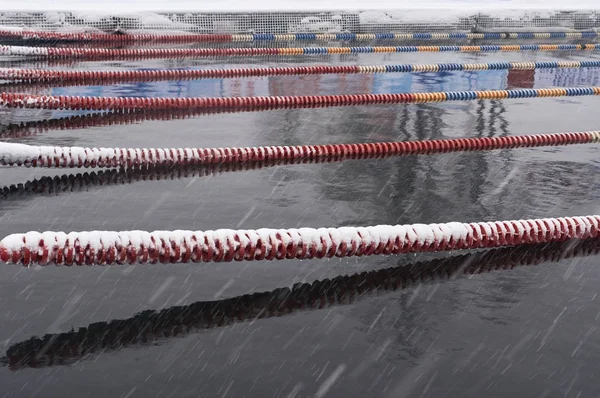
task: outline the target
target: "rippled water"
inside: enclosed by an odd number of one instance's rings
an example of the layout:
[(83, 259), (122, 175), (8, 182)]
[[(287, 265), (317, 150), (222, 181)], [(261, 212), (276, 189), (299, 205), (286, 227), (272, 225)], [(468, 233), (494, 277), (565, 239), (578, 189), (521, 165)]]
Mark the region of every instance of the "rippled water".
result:
[[(206, 265), (162, 265), (25, 269), (5, 265), (0, 276), (0, 336), (12, 364), (0, 370), (0, 384), (6, 396), (153, 396), (262, 397), (545, 396), (596, 396), (600, 337), (596, 329), (600, 315), (596, 242), (587, 243), (571, 257), (572, 246), (511, 250), (423, 263), (433, 256), (409, 256)], [(66, 171), (0, 168), (0, 235), (31, 230), (153, 229), (194, 229), (364, 225), (424, 222), (471, 221), (597, 214), (599, 191), (597, 148), (591, 145), (416, 156), (326, 164), (277, 166), (245, 171), (193, 170), (161, 176), (160, 182), (130, 172)], [(11, 137), (9, 128), (0, 130), (5, 140), (37, 144), (136, 147), (282, 145), (495, 136), (599, 129), (596, 114), (598, 97), (392, 105), (208, 115), (183, 119), (49, 131), (33, 136)], [(32, 88), (36, 92), (75, 95), (172, 96), (293, 95), (489, 89), (598, 85), (600, 69), (524, 72), (490, 71), (478, 72), (285, 77), (124, 84), (101, 87)], [(435, 53), (292, 59), (285, 62), (378, 64), (452, 62), (528, 61), (598, 57), (590, 53), (440, 54)], [(51, 66), (55, 68), (132, 68), (201, 67), (209, 61), (117, 61)], [(3, 110), (2, 125), (80, 114), (75, 112)], [(413, 276), (428, 278), (453, 268), (456, 277), (418, 283)], [(256, 58), (245, 63), (273, 65), (282, 60)], [(544, 258), (536, 267), (513, 266)], [(45, 341), (23, 341), (52, 333)], [(315, 283), (289, 291), (295, 283)], [(395, 267), (422, 261), (411, 269)]]

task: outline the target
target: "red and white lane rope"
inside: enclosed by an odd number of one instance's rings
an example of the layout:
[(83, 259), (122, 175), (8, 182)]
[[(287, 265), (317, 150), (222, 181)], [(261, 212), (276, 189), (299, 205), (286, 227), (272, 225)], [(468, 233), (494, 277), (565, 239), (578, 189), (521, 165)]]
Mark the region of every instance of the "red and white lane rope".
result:
[[(215, 43), (248, 42), (252, 41), (253, 35), (209, 34), (140, 34), (136, 33), (118, 34), (87, 32), (60, 32), (18, 29), (0, 29), (0, 38), (8, 39), (31, 40), (58, 41), (68, 41), (125, 44), (140, 43), (182, 44), (197, 43)], [(246, 40), (233, 40), (237, 35), (241, 38), (246, 38)], [(580, 34), (578, 38), (583, 38)], [(479, 40), (479, 36), (474, 38)]]
[(154, 110), (168, 110), (245, 111), (249, 112), (282, 109), (338, 107), (343, 106), (425, 103), (454, 101), (515, 99), (549, 97), (600, 96), (600, 87), (576, 87), (574, 88), (525, 89), (416, 93), (336, 95), (304, 96), (229, 97), (190, 97), (186, 98), (176, 97), (164, 98), (136, 97), (98, 97), (33, 95), (18, 93), (0, 93), (0, 107), (15, 108), (87, 110), (119, 110), (123, 111)]
[(278, 67), (243, 68), (225, 69), (179, 69), (145, 70), (105, 71), (97, 70), (64, 70), (0, 68), (0, 80), (5, 80), (26, 83), (49, 83), (63, 85), (71, 85), (97, 83), (105, 84), (123, 82), (179, 80), (214, 78), (262, 77), (267, 76), (331, 74), (361, 74), (460, 71), (505, 70), (528, 70), (562, 68), (595, 68), (600, 67), (600, 61), (591, 61), (525, 62), (463, 63), (413, 64), (383, 65), (325, 65)]
[(0, 261), (24, 264), (91, 265), (96, 264), (217, 262), (324, 258), (458, 250), (557, 242), (575, 238), (582, 239), (597, 237), (600, 231), (600, 215), (589, 216), (469, 223), (454, 222), (437, 224), (385, 225), (361, 227), (237, 230), (223, 229), (212, 231), (129, 231), (53, 232), (14, 234), (0, 240)]
[(471, 53), (490, 52), (553, 51), (595, 51), (600, 50), (600, 44), (586, 43), (588, 44), (546, 44), (514, 45), (497, 45), (437, 46), (376, 46), (354, 47), (278, 47), (218, 48), (203, 48), (131, 49), (89, 48), (8, 46), (0, 46), (0, 55), (9, 56), (17, 56), (38, 57), (58, 59), (121, 59), (196, 58), (232, 56), (300, 56), (381, 53), (445, 52), (467, 52)]
[(370, 158), (463, 151), (504, 149), (509, 148), (580, 144), (600, 142), (600, 131), (561, 133), (515, 136), (414, 141), (381, 142), (371, 143), (285, 146), (210, 148), (99, 148), (40, 146), (10, 143), (0, 143), (0, 164), (34, 167), (133, 167), (166, 166), (209, 165), (227, 163), (240, 163), (270, 161), (299, 161), (310, 162), (320, 159), (333, 159), (337, 160)]
[[(94, 42), (105, 43), (116, 43), (120, 44), (143, 43), (183, 44), (194, 43), (219, 43), (242, 42), (252, 42), (255, 35), (249, 34), (236, 35), (228, 34), (163, 34), (151, 33), (153, 34), (137, 33), (117, 34), (93, 32), (60, 32), (24, 29), (18, 28), (14, 29), (8, 28), (4, 28), (0, 30), (0, 38), (8, 39), (31, 40), (58, 41)], [(482, 33), (472, 39), (483, 39), (486, 37)], [(565, 38), (585, 38), (580, 34), (575, 37), (565, 36)], [(324, 36), (333, 38), (329, 40), (336, 40), (336, 34)], [(295, 35), (291, 33), (289, 40), (295, 40)], [(551, 38), (552, 36), (545, 37), (542, 38)], [(471, 39), (468, 36), (464, 38)]]

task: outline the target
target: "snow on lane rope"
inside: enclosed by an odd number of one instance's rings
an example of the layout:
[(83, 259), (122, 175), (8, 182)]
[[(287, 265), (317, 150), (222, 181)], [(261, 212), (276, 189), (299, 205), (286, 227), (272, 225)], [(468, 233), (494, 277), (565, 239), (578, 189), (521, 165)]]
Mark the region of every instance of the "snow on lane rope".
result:
[(34, 167), (133, 167), (207, 165), (227, 163), (294, 161), (310, 162), (320, 159), (333, 159), (338, 160), (357, 159), (476, 150), (489, 150), (511, 148), (596, 143), (600, 142), (600, 131), (498, 137), (389, 142), (288, 146), (209, 148), (99, 148), (39, 146), (11, 143), (0, 143), (0, 164)]
[(253, 321), (257, 319), (286, 316), (304, 311), (319, 310), (353, 303), (383, 292), (409, 288), (423, 283), (439, 281), (457, 277), (512, 269), (517, 267), (559, 262), (564, 259), (590, 257), (600, 252), (600, 242), (596, 239), (542, 245), (526, 245), (516, 248), (504, 248), (417, 262), (406, 265), (340, 276), (308, 283), (299, 283), (292, 286), (211, 301), (203, 301), (157, 310), (144, 311), (126, 319), (117, 319), (106, 322), (98, 322), (66, 332), (35, 337), (10, 345), (6, 351), (6, 363), (14, 371), (26, 368), (68, 365), (99, 352), (119, 351), (131, 347), (142, 347), (176, 338), (184, 337), (202, 330), (224, 327), (237, 323)]
[(85, 110), (115, 110), (119, 111), (158, 110), (189, 110), (254, 112), (279, 109), (335, 107), (344, 106), (424, 103), (454, 101), (516, 99), (546, 97), (585, 96), (600, 96), (600, 87), (577, 87), (575, 88), (526, 89), (417, 93), (304, 96), (231, 97), (195, 97), (187, 98), (173, 97), (169, 98), (145, 97), (101, 97), (33, 95), (18, 93), (0, 93), (0, 107), (19, 108)]
[(574, 32), (509, 32), (505, 33), (497, 32), (471, 33), (462, 32), (440, 33), (303, 33), (278, 34), (274, 33), (244, 34), (138, 34), (134, 33), (120, 34), (70, 32), (55, 32), (28, 30), (0, 29), (0, 38), (7, 39), (35, 40), (51, 41), (55, 40), (116, 43), (159, 43), (168, 44), (207, 43), (259, 42), (319, 41), (360, 41), (383, 40), (458, 40), (521, 39), (590, 39), (598, 37), (598, 33), (594, 31)]
[(48, 232), (32, 232), (10, 235), (0, 241), (0, 260), (25, 265), (39, 264), (90, 265), (96, 264), (217, 262), (324, 258), (458, 250), (557, 242), (573, 239), (597, 238), (600, 228), (600, 215), (588, 216), (471, 223), (454, 222), (437, 224), (387, 225), (360, 227), (237, 230), (226, 229), (203, 231), (132, 231)]
[(346, 47), (254, 48), (201, 48), (179, 49), (113, 49), (91, 48), (38, 47), (18, 46), (0, 46), (0, 55), (9, 56), (24, 56), (45, 57), (53, 59), (60, 58), (97, 59), (136, 59), (159, 58), (195, 58), (225, 56), (319, 55), (346, 54), (379, 53), (434, 52), (508, 52), (535, 51), (595, 51), (600, 50), (600, 44), (587, 43), (589, 44), (546, 44), (512, 45), (436, 46), (398, 46), (390, 47), (386, 46)]
[(499, 70), (525, 70), (567, 68), (600, 68), (600, 61), (559, 61), (557, 62), (516, 62), (411, 64), (356, 66), (332, 66), (328, 65), (285, 67), (186, 70), (180, 69), (154, 70), (100, 71), (80, 70), (59, 70), (0, 68), (0, 80), (16, 81), (26, 83), (54, 83), (62, 85), (68, 85), (94, 83), (108, 84), (122, 82), (177, 80), (185, 80), (211, 78), (227, 78), (295, 75), (346, 74), (400, 73), (419, 72), (464, 71)]

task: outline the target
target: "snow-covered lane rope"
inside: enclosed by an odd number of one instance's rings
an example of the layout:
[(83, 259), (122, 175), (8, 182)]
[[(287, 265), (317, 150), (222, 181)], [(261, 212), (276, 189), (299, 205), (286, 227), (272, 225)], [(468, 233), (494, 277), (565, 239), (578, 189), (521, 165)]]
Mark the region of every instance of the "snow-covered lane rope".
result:
[(343, 144), (251, 147), (207, 148), (99, 148), (39, 146), (11, 143), (0, 143), (0, 164), (34, 167), (133, 167), (207, 165), (227, 163), (294, 161), (312, 162), (319, 159), (333, 159), (337, 160), (374, 158), (396, 156), (464, 151), (579, 144), (600, 142), (600, 131), (561, 133), (484, 138), (482, 137), (454, 139)]
[(439, 33), (435, 32), (399, 33), (293, 33), (286, 34), (272, 33), (242, 34), (143, 34), (133, 33), (120, 34), (98, 33), (66, 32), (56, 32), (20, 29), (0, 29), (0, 38), (7, 39), (50, 41), (62, 40), (67, 41), (118, 43), (126, 44), (139, 43), (149, 44), (153, 43), (174, 44), (203, 43), (263, 42), (318, 41), (352, 41), (397, 40), (403, 41), (418, 40), (484, 40), (507, 39), (592, 39), (598, 37), (598, 33), (594, 31), (570, 32), (491, 32), (475, 33), (461, 32)]
[(83, 110), (144, 111), (153, 110), (191, 110), (251, 112), (281, 109), (337, 107), (344, 106), (424, 103), (455, 101), (515, 99), (549, 97), (600, 96), (600, 87), (576, 87), (574, 88), (524, 89), (445, 92), (382, 94), (328, 95), (304, 96), (225, 97), (99, 97), (34, 95), (18, 93), (0, 93), (0, 107), (17, 108)]
[(518, 45), (482, 45), (460, 46), (451, 45), (441, 46), (375, 46), (353, 47), (305, 47), (291, 48), (287, 47), (269, 48), (200, 48), (178, 49), (122, 49), (88, 48), (46, 47), (16, 46), (0, 46), (0, 55), (9, 56), (27, 56), (57, 59), (65, 58), (88, 59), (133, 59), (166, 58), (174, 59), (231, 56), (320, 55), (344, 54), (381, 53), (443, 52), (468, 52), (472, 53), (487, 52), (557, 51), (595, 51), (600, 50), (600, 44), (587, 43), (589, 44), (540, 44)]
[(146, 310), (129, 318), (98, 322), (66, 332), (34, 337), (13, 344), (7, 348), (5, 361), (11, 370), (66, 365), (87, 358), (92, 354), (119, 351), (127, 348), (142, 347), (190, 335), (203, 330), (224, 327), (237, 323), (254, 321), (258, 319), (286, 316), (305, 311), (319, 310), (353, 303), (380, 294), (413, 287), (417, 285), (470, 275), (513, 269), (517, 267), (559, 262), (564, 259), (591, 257), (600, 252), (600, 241), (596, 239), (573, 241), (546, 245), (526, 245), (515, 248), (492, 249), (487, 251), (411, 263), (406, 265), (340, 276), (308, 283), (299, 283), (292, 286), (211, 301), (203, 301), (156, 310)]
[(260, 77), (269, 76), (339, 74), (358, 74), (463, 71), (506, 70), (526, 70), (568, 68), (600, 68), (600, 61), (585, 61), (500, 62), (488, 63), (453, 63), (419, 64), (373, 65), (326, 65), (283, 67), (242, 68), (228, 69), (191, 69), (141, 70), (111, 71), (89, 70), (63, 70), (0, 68), (0, 80), (5, 80), (26, 83), (51, 83), (63, 86), (81, 84), (107, 84), (125, 82), (177, 80), (186, 80), (212, 78)]
[(471, 223), (454, 222), (435, 224), (387, 225), (359, 227), (238, 230), (225, 229), (202, 231), (135, 231), (45, 232), (32, 232), (10, 235), (0, 241), (0, 260), (25, 265), (39, 264), (76, 265), (110, 264), (214, 262), (325, 258), (459, 250), (557, 242), (573, 239), (597, 238), (600, 230), (600, 215)]

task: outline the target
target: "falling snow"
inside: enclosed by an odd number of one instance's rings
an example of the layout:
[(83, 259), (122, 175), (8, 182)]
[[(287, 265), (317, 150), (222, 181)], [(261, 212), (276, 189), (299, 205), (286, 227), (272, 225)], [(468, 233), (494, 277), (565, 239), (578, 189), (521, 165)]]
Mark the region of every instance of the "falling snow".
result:
[[(313, 260), (234, 262), (223, 264), (151, 264), (124, 266), (23, 267), (2, 263), (0, 381), (3, 396), (173, 397), (516, 397), (585, 397), (598, 395), (596, 368), (600, 358), (597, 239), (508, 248)], [(550, 235), (559, 228), (581, 234), (594, 226), (589, 220), (549, 222), (547, 218), (600, 213), (600, 181), (597, 148), (589, 145), (540, 147), (354, 160), (341, 163), (205, 166), (87, 169), (38, 169), (7, 166), (56, 155), (89, 162), (116, 156), (114, 148), (180, 148), (175, 157), (191, 156), (191, 148), (282, 146), (506, 136), (597, 129), (598, 98), (571, 97), (419, 104), (197, 115), (174, 112), (118, 113), (0, 108), (0, 210), (0, 236), (3, 247), (25, 249), (31, 258), (41, 258), (77, 240), (78, 250), (100, 253), (106, 244), (129, 249), (168, 241), (170, 251), (195, 239), (205, 250), (220, 251), (223, 242), (233, 242), (235, 249), (261, 241), (281, 248), (301, 239), (323, 251), (368, 236), (375, 245), (399, 235), (425, 246), (443, 239), (467, 239), (469, 230), (463, 222), (476, 222), (480, 233)], [(54, 102), (58, 96), (201, 97), (341, 95), (600, 86), (600, 68), (562, 68), (558, 69), (286, 76), (78, 85), (65, 81), (53, 86), (2, 81), (2, 91), (29, 94), (19, 105), (36, 108), (35, 98)], [(557, 61), (556, 53), (414, 53), (186, 60), (42, 61), (48, 46), (68, 46), (72, 43), (0, 42), (0, 68), (91, 70), (139, 70), (281, 66)], [(0, 31), (29, 31), (42, 18), (53, 31), (75, 31), (74, 20), (88, 24), (77, 31), (100, 32), (108, 13), (121, 12), (111, 23), (142, 32), (160, 24), (169, 33), (189, 33), (196, 17), (213, 27), (208, 9), (227, 11), (274, 7), (270, 4), (226, 0), (221, 2), (169, 2), (172, 13), (158, 14), (164, 1), (56, 2), (35, 15), (18, 12), (41, 7), (39, 1), (24, 0), (2, 4)], [(597, 29), (595, 14), (574, 19), (595, 26), (545, 25), (564, 3), (509, 0), (482, 5), (471, 1), (423, 2), (427, 10), (407, 10), (415, 5), (384, 1), (373, 5), (352, 1), (330, 5), (313, 1), (278, 3), (280, 9), (344, 9), (331, 15), (302, 16), (291, 21), (284, 31), (343, 32), (348, 29), (348, 11), (360, 10), (350, 22), (365, 25), (385, 22), (391, 31), (400, 23), (451, 23), (479, 9), (485, 14), (495, 4), (498, 16), (536, 23), (529, 31)], [(598, 60), (597, 53), (564, 53), (568, 60)], [(494, 224), (496, 220), (546, 219), (540, 224)], [(594, 1), (569, 4), (572, 9), (598, 8)], [(236, 28), (232, 21), (214, 21), (220, 29)], [(64, 11), (77, 3), (81, 8), (71, 17)], [(513, 40), (509, 44), (534, 44), (536, 40)], [(136, 156), (147, 156), (140, 149), (125, 149)], [(247, 14), (242, 21), (249, 24), (257, 14)], [(500, 31), (518, 31), (507, 22)]]

